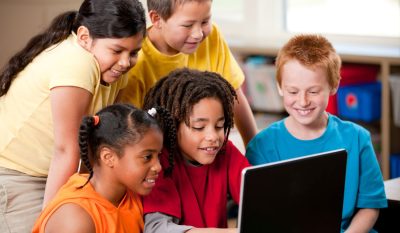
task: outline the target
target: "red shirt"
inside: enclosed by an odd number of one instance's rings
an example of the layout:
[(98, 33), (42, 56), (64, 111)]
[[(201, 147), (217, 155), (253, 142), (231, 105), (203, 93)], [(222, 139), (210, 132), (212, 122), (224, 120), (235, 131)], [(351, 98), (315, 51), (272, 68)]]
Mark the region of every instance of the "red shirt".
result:
[[(175, 159), (175, 164), (171, 177), (164, 177), (162, 171), (151, 193), (143, 198), (144, 213), (160, 212), (166, 214), (179, 218), (182, 225), (188, 225), (200, 228), (212, 227), (221, 228), (227, 227), (227, 195), (230, 194), (237, 204), (239, 200), (241, 177), (241, 172), (243, 168), (250, 166), (248, 161), (232, 143), (228, 141), (225, 153), (218, 155), (212, 164), (197, 167), (189, 164), (180, 157)], [(163, 167), (168, 167), (168, 155), (164, 149), (160, 157), (160, 161)]]

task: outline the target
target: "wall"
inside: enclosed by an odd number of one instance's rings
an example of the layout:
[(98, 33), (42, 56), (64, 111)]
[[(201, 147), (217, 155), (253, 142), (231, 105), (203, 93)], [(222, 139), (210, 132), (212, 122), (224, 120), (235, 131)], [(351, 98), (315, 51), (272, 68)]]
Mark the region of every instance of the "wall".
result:
[(29, 40), (33, 36), (37, 34), (46, 28), (54, 17), (60, 13), (69, 10), (77, 10), (82, 0), (0, 0), (0, 29), (1, 33), (0, 42), (0, 67), (3, 67), (10, 57), (20, 50)]

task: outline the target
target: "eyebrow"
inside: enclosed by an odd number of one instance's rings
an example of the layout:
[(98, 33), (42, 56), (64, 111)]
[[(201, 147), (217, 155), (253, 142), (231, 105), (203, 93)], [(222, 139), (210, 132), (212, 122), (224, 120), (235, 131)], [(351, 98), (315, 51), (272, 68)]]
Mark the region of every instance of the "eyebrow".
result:
[[(115, 49), (118, 49), (129, 50), (125, 47), (120, 45), (120, 44), (117, 43), (115, 44), (110, 45)], [(136, 52), (140, 50), (141, 50), (141, 46), (137, 47), (139, 48), (135, 48), (129, 52)]]
[[(187, 20), (182, 21), (185, 23), (193, 23), (199, 20), (191, 20), (189, 19)], [(211, 15), (207, 17), (202, 19), (202, 21), (209, 20), (211, 19)]]
[[(289, 85), (285, 85), (283, 87), (288, 88), (301, 89), (297, 86)], [(307, 87), (307, 89), (318, 88), (322, 87), (319, 85), (315, 85), (313, 86)]]
[[(207, 118), (197, 118), (192, 120), (193, 123), (198, 122), (206, 122), (210, 120)], [(219, 118), (218, 118), (217, 122), (225, 120), (225, 117), (223, 116)]]
[(110, 46), (121, 49), (127, 49), (123, 46), (122, 46), (118, 43), (112, 43), (112, 45)]
[(143, 150), (142, 150), (140, 154), (143, 155), (143, 154), (152, 153), (158, 153), (158, 150), (156, 149), (145, 149)]

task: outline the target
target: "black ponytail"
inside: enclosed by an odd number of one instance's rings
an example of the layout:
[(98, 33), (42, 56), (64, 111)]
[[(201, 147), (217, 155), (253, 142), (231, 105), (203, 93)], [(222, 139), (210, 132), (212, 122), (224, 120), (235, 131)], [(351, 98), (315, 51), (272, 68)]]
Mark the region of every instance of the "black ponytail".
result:
[(81, 160), (89, 171), (89, 175), (88, 179), (85, 184), (79, 187), (80, 188), (84, 187), (89, 181), (93, 176), (93, 168), (90, 161), (89, 155), (90, 151), (89, 146), (89, 138), (92, 137), (92, 133), (95, 126), (95, 122), (93, 117), (87, 116), (83, 118), (79, 131), (79, 144)]

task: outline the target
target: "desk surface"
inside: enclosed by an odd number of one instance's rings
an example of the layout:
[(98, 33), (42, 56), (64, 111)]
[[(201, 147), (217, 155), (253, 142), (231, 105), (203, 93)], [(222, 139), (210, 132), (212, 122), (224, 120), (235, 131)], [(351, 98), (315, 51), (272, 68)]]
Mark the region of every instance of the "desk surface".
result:
[(385, 190), (386, 194), (388, 200), (399, 201), (400, 203), (400, 177), (394, 179), (388, 180), (384, 182), (385, 186)]

